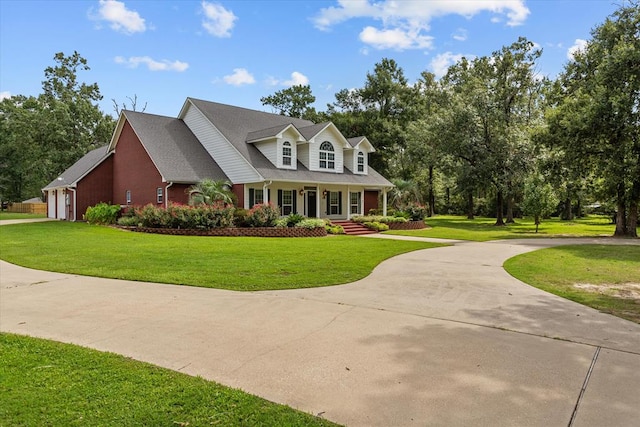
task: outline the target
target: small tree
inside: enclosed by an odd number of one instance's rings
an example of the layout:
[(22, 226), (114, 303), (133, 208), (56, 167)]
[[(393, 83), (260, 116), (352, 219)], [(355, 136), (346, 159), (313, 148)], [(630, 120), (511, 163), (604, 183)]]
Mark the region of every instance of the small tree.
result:
[(223, 180), (204, 179), (204, 180), (197, 184), (192, 186), (188, 189), (189, 197), (189, 204), (195, 206), (203, 204), (207, 205), (211, 205), (217, 202), (223, 202), (227, 204), (234, 204), (234, 200), (235, 196), (231, 190), (232, 186), (230, 182)]
[(536, 227), (537, 234), (539, 226), (543, 217), (550, 215), (557, 206), (558, 200), (550, 184), (545, 182), (541, 175), (534, 175), (525, 180), (524, 193), (522, 207), (525, 214), (533, 216)]

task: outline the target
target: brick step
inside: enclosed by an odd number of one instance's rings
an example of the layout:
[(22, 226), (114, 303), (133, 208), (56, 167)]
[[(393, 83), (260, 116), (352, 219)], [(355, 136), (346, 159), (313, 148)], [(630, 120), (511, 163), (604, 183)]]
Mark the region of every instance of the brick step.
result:
[(332, 224), (342, 226), (344, 230), (346, 235), (356, 235), (373, 234), (377, 232), (370, 229), (361, 224), (350, 221), (340, 220), (338, 221), (332, 221)]

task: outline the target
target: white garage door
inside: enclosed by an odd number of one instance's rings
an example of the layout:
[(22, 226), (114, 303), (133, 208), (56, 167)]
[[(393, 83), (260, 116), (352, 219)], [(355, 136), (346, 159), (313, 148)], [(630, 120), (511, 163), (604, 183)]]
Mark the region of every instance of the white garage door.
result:
[(63, 191), (62, 190), (58, 190), (57, 195), (57, 218), (60, 219), (66, 219), (66, 212), (65, 195)]

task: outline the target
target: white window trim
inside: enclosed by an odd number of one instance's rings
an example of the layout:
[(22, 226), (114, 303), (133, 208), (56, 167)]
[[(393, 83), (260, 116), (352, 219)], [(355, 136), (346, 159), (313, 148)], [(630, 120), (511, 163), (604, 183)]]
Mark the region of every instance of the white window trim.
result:
[(158, 187), (157, 189), (156, 196), (157, 202), (158, 204), (162, 204), (164, 201), (164, 191), (162, 187)]
[[(282, 166), (286, 168), (289, 168), (293, 167), (293, 148), (292, 144), (288, 141), (284, 141), (282, 144), (281, 159)], [(289, 151), (289, 155), (285, 154), (286, 149), (290, 150)], [(285, 160), (288, 159), (290, 164), (286, 164)]]
[[(324, 170), (336, 170), (336, 155), (335, 148), (330, 141), (325, 141), (320, 144), (318, 151), (319, 151), (318, 156), (318, 168)], [(331, 148), (331, 150), (321, 148), (327, 143)], [(333, 163), (333, 167), (329, 167), (330, 163)], [(322, 166), (323, 161), (325, 164), (325, 166)]]
[[(294, 213), (294, 199), (296, 196), (296, 190), (288, 190), (283, 189), (282, 192), (282, 206), (280, 207), (282, 211), (282, 215), (285, 216), (289, 215), (290, 213)], [(285, 194), (289, 194), (291, 197), (290, 203), (285, 203)], [(290, 209), (289, 213), (285, 213), (285, 207), (289, 207)]]

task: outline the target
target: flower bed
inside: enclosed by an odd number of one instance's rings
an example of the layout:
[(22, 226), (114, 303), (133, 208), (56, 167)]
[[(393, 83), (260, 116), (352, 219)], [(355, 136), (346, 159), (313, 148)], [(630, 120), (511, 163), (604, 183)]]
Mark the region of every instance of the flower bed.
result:
[(137, 232), (141, 232), (170, 235), (209, 236), (222, 236), (233, 237), (237, 236), (250, 237), (325, 237), (327, 233), (324, 227), (309, 228), (297, 227), (239, 227), (215, 228), (207, 230), (195, 229), (181, 229), (161, 228), (139, 227), (127, 227), (119, 226), (119, 228)]
[(428, 227), (422, 219), (417, 221), (410, 221), (402, 223), (388, 223), (389, 230), (410, 230), (423, 229)]

